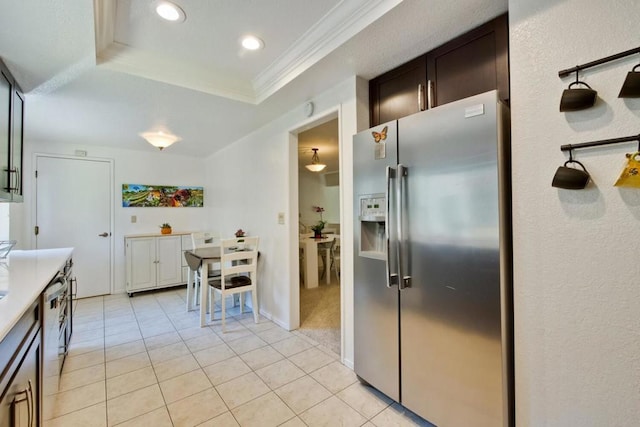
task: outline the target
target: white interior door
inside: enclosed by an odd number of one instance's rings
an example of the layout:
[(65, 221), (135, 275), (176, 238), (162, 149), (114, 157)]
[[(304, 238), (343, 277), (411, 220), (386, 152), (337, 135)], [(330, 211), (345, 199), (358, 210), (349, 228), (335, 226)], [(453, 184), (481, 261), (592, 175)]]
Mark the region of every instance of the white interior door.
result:
[(112, 251), (112, 232), (111, 228), (112, 204), (112, 163), (107, 160), (97, 160), (43, 156), (36, 156), (36, 224), (38, 228), (35, 246), (39, 249), (62, 247), (73, 247), (74, 273), (77, 279), (77, 297), (81, 298), (111, 293)]

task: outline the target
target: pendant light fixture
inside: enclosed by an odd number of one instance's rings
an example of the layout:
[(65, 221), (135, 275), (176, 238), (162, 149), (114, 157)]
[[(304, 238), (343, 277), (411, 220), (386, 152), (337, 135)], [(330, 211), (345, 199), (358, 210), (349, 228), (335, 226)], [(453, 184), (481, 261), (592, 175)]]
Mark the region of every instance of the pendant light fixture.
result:
[(311, 160), (311, 164), (306, 165), (305, 167), (309, 170), (313, 172), (319, 172), (323, 170), (326, 166), (326, 164), (322, 164), (317, 153), (318, 152), (318, 148), (312, 148), (313, 154)]
[(176, 142), (181, 140), (181, 138), (175, 135), (161, 131), (155, 132), (145, 132), (140, 134), (147, 142), (162, 151), (165, 148), (171, 145)]

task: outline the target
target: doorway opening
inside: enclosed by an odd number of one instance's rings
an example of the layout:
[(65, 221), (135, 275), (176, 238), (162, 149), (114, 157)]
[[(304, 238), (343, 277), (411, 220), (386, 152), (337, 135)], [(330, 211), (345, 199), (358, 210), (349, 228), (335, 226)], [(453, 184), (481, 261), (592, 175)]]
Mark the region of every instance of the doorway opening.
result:
[[(339, 119), (336, 112), (306, 126), (297, 133), (297, 175), (298, 181), (297, 196), (299, 252), (299, 279), (297, 283), (299, 292), (297, 300), (299, 307), (299, 332), (312, 339), (338, 355), (341, 355), (341, 298), (342, 292), (340, 284), (340, 229), (341, 213), (339, 177), (340, 169)], [(315, 163), (326, 165), (321, 171), (313, 171), (306, 167), (313, 162), (315, 152), (319, 158), (315, 158)], [(321, 238), (315, 238), (314, 234), (320, 234)]]

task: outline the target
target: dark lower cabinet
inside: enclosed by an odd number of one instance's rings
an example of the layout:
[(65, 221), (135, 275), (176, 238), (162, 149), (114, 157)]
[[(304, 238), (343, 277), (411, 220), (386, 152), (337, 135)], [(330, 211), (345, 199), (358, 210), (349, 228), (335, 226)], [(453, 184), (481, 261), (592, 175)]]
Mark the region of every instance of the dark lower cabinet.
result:
[(442, 45), (423, 55), (369, 81), (370, 127), (410, 115), (420, 111), (491, 90), (497, 89), (499, 98), (509, 103), (508, 25), (508, 15), (504, 14)]
[(35, 304), (0, 344), (0, 351), (8, 363), (0, 366), (2, 373), (0, 377), (0, 427), (37, 427), (42, 425), (42, 416), (41, 406), (42, 398), (41, 383), (42, 355), (41, 348), (42, 344), (39, 317), (39, 305)]

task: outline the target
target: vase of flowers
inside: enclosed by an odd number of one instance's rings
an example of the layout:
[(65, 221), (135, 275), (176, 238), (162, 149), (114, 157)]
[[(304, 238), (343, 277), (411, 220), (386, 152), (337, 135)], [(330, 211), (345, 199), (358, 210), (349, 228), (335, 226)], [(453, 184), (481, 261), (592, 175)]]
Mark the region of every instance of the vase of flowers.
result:
[(320, 217), (320, 218), (319, 222), (314, 225), (310, 227), (314, 232), (314, 238), (321, 238), (322, 236), (322, 231), (324, 228), (327, 222), (323, 220), (322, 216), (322, 212), (324, 212), (324, 208), (319, 206), (315, 206), (311, 207), (313, 208), (315, 212), (319, 213)]
[(325, 221), (319, 221), (318, 223), (310, 227), (314, 232), (314, 238), (321, 238), (322, 236), (322, 230), (323, 230), (326, 223)]

